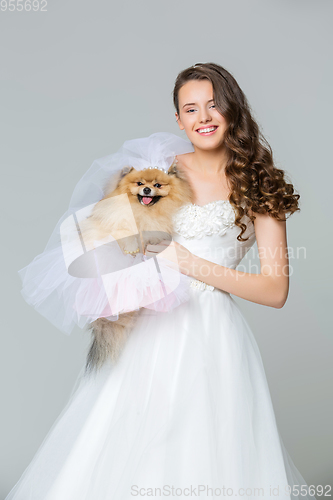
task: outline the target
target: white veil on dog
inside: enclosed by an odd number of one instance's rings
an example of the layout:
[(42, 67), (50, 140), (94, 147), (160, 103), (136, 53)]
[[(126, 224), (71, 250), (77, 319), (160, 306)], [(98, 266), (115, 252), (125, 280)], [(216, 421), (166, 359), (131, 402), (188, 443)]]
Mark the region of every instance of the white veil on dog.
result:
[(138, 170), (156, 166), (167, 171), (172, 164), (175, 156), (194, 151), (193, 144), (173, 134), (161, 132), (152, 134), (148, 137), (125, 141), (117, 153), (95, 160), (88, 170), (79, 181), (74, 189), (68, 209), (59, 220), (43, 252), (34, 258), (32, 262), (18, 271), (22, 284), (21, 293), (26, 301), (53, 324), (66, 334), (70, 334), (76, 323), (81, 328), (100, 317), (117, 320), (119, 313), (145, 307), (158, 311), (169, 311), (188, 299), (189, 278), (167, 264), (165, 259), (157, 257), (149, 258), (139, 252), (135, 257), (123, 254), (115, 241), (100, 245), (96, 250), (87, 251), (80, 235), (80, 222), (89, 215), (94, 205), (104, 197), (106, 188), (110, 192), (114, 190), (123, 167), (129, 165)]

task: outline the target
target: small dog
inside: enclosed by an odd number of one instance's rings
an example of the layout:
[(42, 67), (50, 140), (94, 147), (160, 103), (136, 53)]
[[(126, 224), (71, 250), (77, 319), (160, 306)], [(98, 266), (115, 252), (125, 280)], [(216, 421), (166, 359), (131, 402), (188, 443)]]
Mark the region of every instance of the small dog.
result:
[[(106, 238), (111, 234), (115, 239), (124, 253), (134, 255), (140, 251), (140, 242), (143, 253), (148, 244), (158, 244), (162, 239), (166, 239), (164, 233), (172, 234), (172, 218), (175, 212), (184, 204), (192, 201), (192, 190), (183, 173), (179, 172), (174, 161), (167, 173), (157, 168), (149, 168), (137, 171), (132, 167), (124, 167), (120, 175), (116, 189), (108, 194), (94, 206), (92, 213), (84, 222), (81, 229), (85, 241), (100, 241)], [(124, 346), (129, 333), (135, 322), (139, 311), (136, 310), (119, 314), (118, 320), (112, 321), (102, 317), (90, 323), (88, 328), (92, 334), (92, 341), (88, 354), (86, 364), (86, 371), (100, 368), (107, 359), (117, 360)], [(141, 242), (133, 232), (133, 215), (140, 236)], [(128, 201), (132, 212), (128, 215)], [(114, 197), (126, 194), (126, 197)], [(162, 237), (157, 233), (162, 232)]]

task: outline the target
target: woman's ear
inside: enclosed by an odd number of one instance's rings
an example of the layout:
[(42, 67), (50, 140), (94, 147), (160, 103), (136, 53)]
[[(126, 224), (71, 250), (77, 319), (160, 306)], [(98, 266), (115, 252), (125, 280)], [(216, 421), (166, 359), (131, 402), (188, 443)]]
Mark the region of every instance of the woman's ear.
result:
[(184, 126), (182, 124), (177, 112), (175, 112), (176, 122), (177, 120), (178, 125), (181, 130), (184, 130)]

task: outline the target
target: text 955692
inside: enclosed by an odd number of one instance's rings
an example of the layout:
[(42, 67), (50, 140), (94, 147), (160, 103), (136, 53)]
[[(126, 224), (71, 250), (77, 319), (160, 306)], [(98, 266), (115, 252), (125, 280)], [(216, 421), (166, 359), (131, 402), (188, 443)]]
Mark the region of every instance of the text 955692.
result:
[(0, 0), (0, 11), (19, 12), (36, 12), (38, 11), (43, 12), (47, 12), (47, 0)]

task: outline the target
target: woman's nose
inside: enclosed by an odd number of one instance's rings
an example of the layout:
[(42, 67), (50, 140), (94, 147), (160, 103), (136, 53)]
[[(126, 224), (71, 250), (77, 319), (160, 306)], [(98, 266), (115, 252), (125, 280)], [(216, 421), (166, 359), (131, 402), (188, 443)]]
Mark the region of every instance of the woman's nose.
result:
[(204, 109), (199, 111), (199, 121), (202, 122), (206, 122), (211, 120), (211, 118), (208, 110)]

